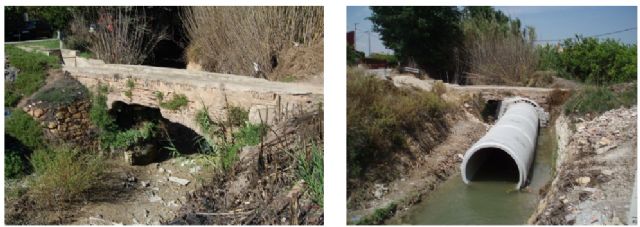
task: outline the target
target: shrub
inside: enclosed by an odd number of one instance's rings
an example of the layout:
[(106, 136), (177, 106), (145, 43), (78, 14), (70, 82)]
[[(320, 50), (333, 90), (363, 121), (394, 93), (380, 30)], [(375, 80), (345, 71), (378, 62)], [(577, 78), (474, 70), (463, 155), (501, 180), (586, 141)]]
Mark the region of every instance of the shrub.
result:
[(405, 138), (425, 129), (426, 125), (433, 124), (440, 125), (448, 106), (445, 102), (434, 93), (398, 88), (388, 81), (380, 80), (372, 76), (366, 75), (361, 71), (349, 70), (347, 84), (347, 138), (348, 166), (349, 176), (354, 177), (359, 176), (369, 165), (386, 160), (392, 152), (406, 149)]
[(138, 144), (149, 139), (153, 137), (156, 127), (155, 123), (149, 122), (144, 122), (139, 128), (133, 128), (125, 131), (115, 132), (113, 139), (114, 140), (106, 141), (106, 146), (116, 149), (125, 149), (135, 144)]
[(323, 194), (323, 179), (324, 175), (323, 162), (323, 152), (322, 148), (318, 146), (315, 142), (312, 142), (309, 150), (306, 145), (299, 146), (300, 151), (298, 151), (297, 164), (297, 170), (299, 177), (303, 179), (308, 186), (313, 202), (323, 207), (324, 192)]
[(440, 97), (447, 92), (447, 90), (446, 85), (440, 80), (438, 80), (434, 82), (433, 86), (432, 91)]
[(140, 64), (151, 55), (154, 48), (159, 42), (167, 38), (166, 26), (155, 25), (151, 22), (153, 18), (147, 15), (145, 7), (113, 6), (93, 6), (89, 7), (83, 7), (77, 10), (79, 13), (74, 14), (74, 26), (78, 26), (85, 29), (89, 27), (91, 23), (97, 23), (95, 32), (89, 36), (80, 33), (76, 38), (80, 39), (89, 38), (78, 42), (86, 42), (90, 51), (99, 59), (112, 64)]
[(611, 39), (599, 40), (595, 38), (584, 38), (578, 35), (575, 39), (567, 39), (560, 45), (562, 51), (548, 45), (539, 49), (541, 57), (541, 67), (558, 71), (561, 76), (571, 79), (575, 79), (584, 82), (601, 85), (616, 83), (636, 81), (637, 71), (636, 72), (637, 60), (636, 45), (626, 45)]
[(229, 113), (229, 123), (234, 126), (239, 126), (244, 124), (248, 119), (248, 111), (240, 107), (235, 106), (231, 106), (230, 105), (228, 115)]
[(30, 149), (38, 149), (44, 147), (43, 138), (43, 131), (38, 122), (25, 112), (18, 109), (14, 109), (10, 116), (6, 118), (5, 123), (5, 133), (10, 135), (19, 140), (23, 144)]
[(354, 46), (350, 45), (348, 45), (347, 48), (347, 65), (350, 66), (354, 66), (358, 64), (365, 56), (364, 52), (358, 51), (356, 50)]
[(81, 153), (77, 150), (66, 147), (56, 147), (50, 150), (46, 149), (36, 150), (31, 157), (30, 161), (35, 174), (35, 178), (30, 190), (32, 194), (36, 197), (36, 201), (43, 201), (49, 205), (72, 200), (96, 184), (103, 171), (102, 158)]
[(21, 177), (24, 173), (25, 172), (24, 163), (22, 159), (18, 153), (12, 150), (5, 150), (5, 158), (4, 162), (5, 168), (5, 179), (13, 179)]
[(599, 86), (586, 86), (579, 90), (569, 99), (565, 105), (565, 113), (569, 114), (570, 113), (582, 114), (589, 113), (600, 113), (623, 106), (628, 107), (636, 104), (637, 97), (636, 94), (636, 84), (631, 88), (616, 92), (612, 91), (610, 88)]
[[(253, 124), (243, 121), (245, 125), (237, 131), (232, 133), (233, 140), (229, 141), (227, 139), (227, 135), (231, 129), (218, 122), (212, 120), (208, 113), (208, 109), (205, 107), (196, 113), (196, 123), (204, 133), (204, 137), (197, 141), (205, 154), (218, 157), (217, 159), (213, 159), (216, 165), (225, 171), (233, 167), (238, 158), (238, 151), (244, 147), (258, 144), (263, 136), (267, 134), (267, 125)], [(227, 114), (227, 122), (231, 122), (232, 114)]]
[(159, 105), (163, 108), (171, 110), (177, 110), (187, 105), (189, 101), (188, 100), (185, 94), (174, 94), (173, 98), (170, 100), (166, 102), (163, 102)]

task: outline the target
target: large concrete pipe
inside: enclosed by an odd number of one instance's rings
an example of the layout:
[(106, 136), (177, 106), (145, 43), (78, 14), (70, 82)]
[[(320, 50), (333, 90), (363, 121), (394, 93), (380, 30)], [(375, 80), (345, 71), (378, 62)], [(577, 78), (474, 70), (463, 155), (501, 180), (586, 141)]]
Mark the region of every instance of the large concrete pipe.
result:
[(479, 169), (485, 165), (494, 165), (490, 159), (500, 158), (500, 164), (515, 166), (518, 173), (518, 183), (516, 187), (518, 189), (524, 186), (528, 178), (528, 174), (534, 155), (539, 125), (548, 121), (548, 115), (534, 101), (524, 98), (517, 97), (508, 99), (502, 101), (498, 120), (494, 126), (489, 130), (487, 134), (478, 141), (465, 153), (461, 167), (463, 181), (468, 184), (472, 181)]

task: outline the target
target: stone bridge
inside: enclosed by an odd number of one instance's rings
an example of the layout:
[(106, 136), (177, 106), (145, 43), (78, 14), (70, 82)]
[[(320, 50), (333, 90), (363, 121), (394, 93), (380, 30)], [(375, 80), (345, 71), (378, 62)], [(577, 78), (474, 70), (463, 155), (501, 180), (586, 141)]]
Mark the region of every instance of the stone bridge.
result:
[[(551, 93), (554, 89), (547, 88), (529, 87), (494, 86), (486, 85), (475, 85), (463, 86), (444, 83), (447, 89), (447, 93), (451, 93), (463, 95), (466, 94), (476, 94), (481, 96), (485, 100), (502, 100), (509, 97), (518, 96), (528, 98), (534, 101), (544, 108), (548, 113), (549, 109), (549, 100)], [(431, 91), (436, 80), (421, 80), (412, 76), (396, 76), (392, 78), (394, 85), (401, 87), (414, 87), (420, 89)]]
[[(306, 111), (321, 105), (323, 98), (323, 84), (289, 83), (268, 81), (263, 79), (234, 75), (166, 68), (135, 65), (106, 64), (102, 61), (77, 57), (75, 51), (63, 50), (62, 54), (64, 63), (63, 69), (89, 89), (94, 90), (98, 84), (109, 86), (107, 101), (110, 108), (117, 101), (129, 104), (136, 104), (159, 109), (163, 117), (173, 122), (182, 124), (200, 133), (195, 121), (196, 112), (207, 106), (210, 116), (214, 119), (226, 119), (226, 106), (237, 106), (249, 111), (249, 121), (256, 123), (262, 120), (266, 123), (271, 124), (284, 119), (302, 111)], [(186, 95), (189, 104), (176, 110), (165, 109), (160, 106), (160, 100), (156, 97), (158, 92), (162, 92), (164, 101), (171, 100), (175, 94)]]

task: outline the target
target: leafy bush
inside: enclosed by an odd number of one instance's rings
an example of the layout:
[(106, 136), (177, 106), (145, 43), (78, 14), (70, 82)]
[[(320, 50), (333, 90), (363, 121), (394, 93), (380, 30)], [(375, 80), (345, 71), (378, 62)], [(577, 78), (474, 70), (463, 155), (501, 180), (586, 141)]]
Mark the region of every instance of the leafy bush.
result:
[(600, 113), (623, 106), (628, 107), (636, 104), (637, 97), (636, 94), (637, 86), (635, 83), (632, 88), (628, 88), (622, 91), (616, 92), (612, 91), (610, 88), (598, 86), (586, 86), (577, 92), (569, 99), (565, 105), (565, 113), (574, 113), (578, 114), (593, 113)]
[(398, 64), (398, 59), (396, 55), (392, 54), (376, 53), (372, 53), (370, 57), (370, 58), (378, 60), (386, 61), (389, 65), (394, 66)]
[(5, 161), (4, 159), (5, 170), (4, 174), (6, 179), (13, 179), (18, 178), (23, 175), (25, 171), (24, 164), (23, 160), (22, 159), (18, 153), (12, 150), (5, 150)]
[(358, 51), (353, 46), (349, 45), (347, 47), (347, 65), (349, 66), (353, 66), (357, 64), (358, 64), (359, 61), (365, 57), (365, 56), (364, 52)]
[(9, 134), (17, 139), (30, 149), (38, 149), (44, 147), (43, 138), (43, 131), (38, 122), (25, 112), (19, 109), (14, 109), (10, 116), (6, 118), (5, 123), (5, 133)]
[(36, 201), (44, 201), (48, 204), (55, 204), (72, 200), (96, 184), (103, 171), (102, 158), (86, 154), (82, 154), (77, 150), (66, 147), (56, 147), (50, 150), (46, 149), (36, 150), (31, 157), (30, 161), (36, 177), (31, 188), (31, 193), (36, 197)]
[(636, 45), (626, 45), (611, 39), (599, 40), (595, 38), (584, 38), (578, 35), (575, 39), (567, 39), (559, 46), (563, 49), (561, 51), (551, 46), (540, 47), (539, 52), (541, 59), (541, 68), (546, 69), (550, 69), (558, 71), (560, 75), (571, 79), (575, 79), (588, 83), (601, 85), (635, 81), (637, 80), (637, 60)]
[(432, 76), (436, 78), (443, 78), (447, 75), (454, 75), (456, 68), (456, 55), (454, 49), (456, 49), (462, 41), (463, 35), (462, 31), (459, 26), (461, 13), (456, 6), (421, 7), (411, 6), (371, 6), (372, 13), (370, 19), (374, 25), (373, 30), (379, 33), (384, 44), (391, 49), (400, 57), (401, 62), (406, 63), (413, 61), (419, 66), (425, 69)]
[(107, 142), (106, 146), (111, 147), (115, 149), (122, 149), (127, 148), (135, 144), (137, 144), (147, 140), (153, 137), (156, 128), (155, 123), (149, 122), (145, 122), (138, 128), (133, 128), (125, 131), (117, 132), (113, 132), (115, 136), (113, 140)]
[(104, 85), (98, 84), (96, 92), (92, 96), (92, 105), (89, 114), (90, 121), (98, 128), (98, 132), (99, 136), (100, 144), (103, 148), (107, 148), (116, 138), (115, 132), (117, 128), (113, 117), (109, 115), (108, 110), (107, 103), (107, 99), (106, 95), (109, 89), (108, 86)]
[[(208, 113), (208, 109), (205, 107), (196, 113), (196, 123), (205, 134), (198, 142), (201, 146), (201, 150), (206, 154), (218, 157), (215, 161), (217, 166), (226, 171), (233, 167), (238, 158), (238, 152), (242, 147), (254, 145), (260, 143), (261, 139), (267, 133), (267, 125), (253, 124), (243, 121), (246, 124), (237, 131), (232, 133), (233, 140), (227, 141), (227, 135), (231, 127), (225, 127), (223, 123), (213, 121)], [(227, 117), (227, 122), (231, 122), (233, 114), (229, 114)], [(245, 110), (238, 108), (238, 113)]]
[(397, 88), (390, 82), (377, 79), (372, 76), (365, 75), (363, 71), (349, 70), (347, 86), (347, 138), (348, 166), (349, 176), (354, 177), (359, 176), (369, 165), (386, 160), (392, 153), (406, 148), (405, 140), (406, 136), (414, 134), (424, 129), (427, 124), (439, 124), (442, 120), (448, 106), (436, 93)]
[(188, 100), (185, 94), (174, 94), (173, 99), (169, 100), (170, 101), (160, 103), (160, 106), (163, 108), (171, 110), (177, 110), (187, 105), (189, 101)]
[(308, 150), (306, 146), (300, 146), (301, 150), (298, 152), (297, 163), (297, 170), (299, 177), (303, 179), (306, 183), (311, 191), (310, 192), (313, 201), (319, 205), (323, 206), (324, 193), (323, 192), (323, 179), (324, 175), (323, 162), (323, 149), (314, 142)]

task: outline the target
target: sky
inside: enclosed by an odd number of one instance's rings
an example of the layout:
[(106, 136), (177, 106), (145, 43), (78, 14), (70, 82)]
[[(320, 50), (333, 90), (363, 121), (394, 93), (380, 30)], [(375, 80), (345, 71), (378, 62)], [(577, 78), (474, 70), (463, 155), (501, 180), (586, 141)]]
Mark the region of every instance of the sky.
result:
[[(571, 38), (576, 34), (582, 34), (585, 36), (595, 35), (622, 30), (630, 28), (637, 28), (637, 11), (635, 6), (596, 6), (592, 7), (580, 6), (567, 7), (553, 6), (498, 6), (494, 8), (502, 11), (507, 15), (513, 18), (519, 18), (524, 26), (533, 26), (536, 30), (538, 40), (553, 40)], [(368, 35), (366, 31), (372, 30), (372, 23), (367, 19), (371, 14), (371, 10), (365, 6), (349, 6), (347, 9), (347, 31), (353, 31), (357, 22), (356, 45), (356, 49), (362, 51), (367, 54), (369, 53)], [(637, 43), (637, 29), (601, 37), (602, 38), (611, 38), (627, 44), (633, 44)], [(371, 53), (383, 52), (384, 53), (392, 53), (393, 51), (385, 48), (377, 33), (371, 31)], [(556, 43), (555, 40), (550, 42), (537, 42), (541, 44), (550, 43)]]

